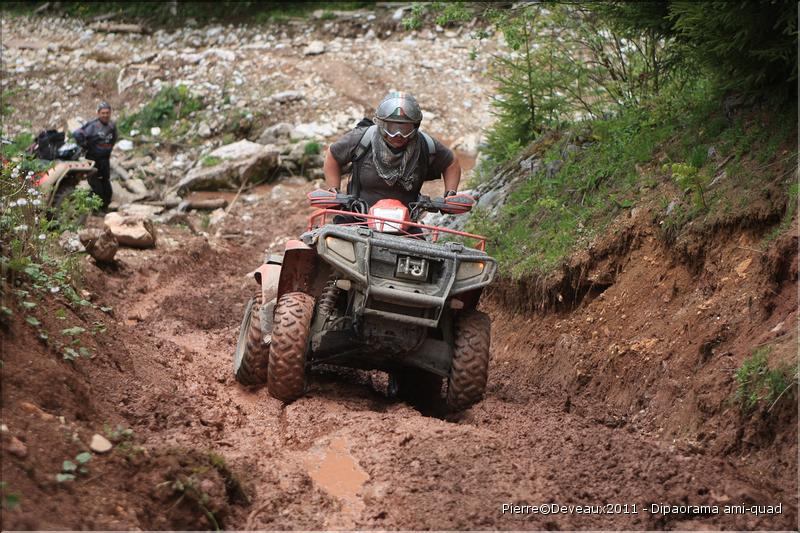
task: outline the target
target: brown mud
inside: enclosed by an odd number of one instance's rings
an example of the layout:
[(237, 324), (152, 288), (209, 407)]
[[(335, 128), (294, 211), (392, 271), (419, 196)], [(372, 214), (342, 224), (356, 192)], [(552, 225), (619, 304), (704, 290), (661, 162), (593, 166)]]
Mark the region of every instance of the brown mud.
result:
[[(114, 307), (106, 333), (94, 337), (96, 356), (69, 366), (34, 342), (29, 328), (17, 320), (4, 335), (3, 398), (4, 446), (13, 434), (28, 447), (25, 458), (3, 453), (3, 481), (22, 498), (19, 507), (3, 514), (3, 529), (229, 528), (235, 529), (791, 529), (797, 524), (796, 411), (791, 407), (745, 419), (729, 401), (733, 369), (739, 367), (752, 338), (764, 333), (780, 352), (796, 347), (796, 256), (768, 303), (748, 303), (747, 294), (763, 294), (766, 263), (748, 252), (756, 236), (745, 235), (706, 254), (709, 265), (699, 278), (668, 258), (658, 241), (642, 235), (609, 288), (574, 311), (519, 315), (495, 296), (483, 304), (493, 317), (493, 357), (486, 400), (458, 417), (447, 419), (428, 415), (387, 396), (382, 375), (330, 369), (314, 373), (307, 396), (285, 407), (262, 389), (248, 390), (234, 383), (232, 355), (244, 306), (256, 283), (244, 276), (257, 266), (266, 249), (279, 250), (282, 236), (301, 232), (307, 213), (301, 206), (308, 186), (282, 184), (290, 193), (283, 203), (236, 204), (220, 237), (205, 238), (182, 228), (163, 226), (158, 249), (146, 251), (121, 250), (117, 267), (101, 270), (87, 259), (85, 281), (94, 301)], [(66, 484), (53, 481), (62, 461), (85, 449), (93, 432), (103, 432), (103, 424), (133, 429), (133, 439), (118, 441), (113, 453), (92, 457), (89, 474)], [(627, 514), (514, 514), (502, 511), (503, 504), (531, 505), (544, 503), (567, 505), (627, 504)], [(723, 514), (723, 505), (780, 505), (782, 515)], [(651, 512), (653, 505), (718, 505), (719, 514)], [(701, 347), (716, 335), (709, 358)], [(702, 289), (716, 278), (716, 291)], [(98, 319), (87, 311), (83, 320)]]

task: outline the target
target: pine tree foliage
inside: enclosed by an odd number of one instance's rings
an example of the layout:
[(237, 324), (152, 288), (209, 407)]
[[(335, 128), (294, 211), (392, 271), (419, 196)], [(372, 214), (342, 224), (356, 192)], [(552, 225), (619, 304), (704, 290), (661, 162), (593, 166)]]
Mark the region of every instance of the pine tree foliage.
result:
[(768, 90), (780, 86), (791, 89), (796, 84), (798, 72), (797, 34), (798, 3), (775, 0), (728, 2), (721, 1), (697, 3), (687, 2), (671, 2), (669, 6), (669, 19), (686, 56), (697, 60), (716, 74), (720, 86), (726, 89), (754, 92)]

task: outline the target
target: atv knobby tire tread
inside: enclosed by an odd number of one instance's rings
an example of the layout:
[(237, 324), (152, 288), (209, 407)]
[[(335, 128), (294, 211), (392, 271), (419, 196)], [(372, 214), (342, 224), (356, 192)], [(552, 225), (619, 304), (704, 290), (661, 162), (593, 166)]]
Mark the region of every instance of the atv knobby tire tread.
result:
[(446, 401), (448, 409), (452, 411), (461, 411), (480, 401), (483, 397), (485, 391), (488, 375), (488, 366), (490, 355), (491, 322), (488, 315), (479, 311), (469, 311), (458, 316), (456, 325), (453, 361), (448, 381), (447, 397)]
[(267, 389), (271, 396), (288, 403), (302, 396), (305, 391), (305, 366), (309, 332), (314, 312), (315, 300), (312, 296), (299, 292), (293, 292), (282, 295), (276, 304), (269, 358)]
[(247, 333), (244, 339), (244, 346), (240, 348), (237, 343), (237, 350), (242, 349), (244, 350), (239, 368), (235, 370), (235, 375), (238, 382), (248, 386), (262, 385), (267, 382), (269, 354), (269, 346), (262, 343), (262, 334), (260, 320), (260, 310), (262, 303), (262, 296), (260, 292), (252, 299), (246, 310), (242, 328), (247, 328)]

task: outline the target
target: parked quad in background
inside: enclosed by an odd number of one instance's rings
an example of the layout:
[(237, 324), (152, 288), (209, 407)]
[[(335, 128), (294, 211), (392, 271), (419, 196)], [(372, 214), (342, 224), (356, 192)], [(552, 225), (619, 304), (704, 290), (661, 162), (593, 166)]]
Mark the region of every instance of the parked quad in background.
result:
[[(433, 200), (423, 196), (408, 207), (395, 200), (381, 200), (367, 212), (365, 204), (352, 196), (320, 190), (308, 194), (312, 206), (322, 208), (310, 217), (309, 229), (297, 240), (288, 241), (283, 256), (269, 256), (253, 275), (262, 288), (246, 307), (234, 360), (236, 379), (247, 386), (266, 383), (269, 394), (288, 403), (305, 394), (307, 369), (320, 364), (386, 371), (390, 376), (390, 392), (410, 401), (431, 402), (441, 398), (443, 380), (447, 381), (445, 401), (449, 411), (463, 410), (482, 399), (486, 386), (490, 353), (490, 318), (476, 308), (483, 289), (495, 278), (496, 262), (484, 252), (485, 238), (475, 235), (416, 223), (424, 212), (464, 213), (470, 210), (475, 201), (464, 194)], [(472, 248), (453, 238), (473, 243)]]

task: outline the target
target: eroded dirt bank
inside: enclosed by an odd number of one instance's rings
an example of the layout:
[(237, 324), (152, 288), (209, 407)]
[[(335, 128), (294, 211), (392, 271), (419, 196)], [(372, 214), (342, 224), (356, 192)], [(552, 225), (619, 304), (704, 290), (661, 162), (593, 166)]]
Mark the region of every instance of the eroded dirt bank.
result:
[[(683, 427), (692, 423), (686, 412), (659, 407), (659, 397), (667, 407), (691, 402), (707, 383), (693, 384), (703, 373), (682, 366), (679, 352), (668, 363), (680, 374), (663, 379), (649, 376), (642, 351), (623, 351), (602, 358), (605, 365), (619, 364), (619, 385), (599, 378), (573, 390), (573, 370), (560, 367), (563, 350), (586, 350), (589, 361), (602, 344), (640, 343), (636, 323), (619, 311), (607, 337), (581, 339), (588, 317), (610, 316), (597, 307), (612, 305), (633, 289), (624, 279), (572, 315), (517, 316), (495, 299), (486, 302), (494, 320), (493, 358), (487, 399), (458, 419), (447, 420), (424, 414), (385, 395), (385, 380), (378, 375), (330, 371), (314, 374), (308, 396), (286, 407), (262, 390), (247, 391), (234, 383), (230, 362), (243, 305), (255, 285), (243, 275), (257, 265), (264, 248), (279, 246), (275, 239), (302, 229), (305, 213), (297, 208), (306, 186), (292, 186), (284, 202), (241, 205), (236, 215), (251, 214), (254, 226), (263, 230), (244, 238), (237, 215), (225, 229), (233, 237), (208, 240), (185, 229), (165, 227), (158, 250), (122, 253), (118, 268), (102, 271), (87, 263), (87, 281), (94, 298), (115, 309), (94, 359), (79, 362), (74, 370), (37, 347), (22, 323), (5, 333), (3, 418), (13, 434), (25, 439), (28, 452), (24, 459), (4, 453), (3, 477), (24, 500), (14, 512), (4, 513), (3, 528), (202, 528), (217, 525), (230, 529), (316, 529), (339, 528), (410, 529), (691, 529), (695, 528), (790, 529), (797, 523), (792, 430), (777, 428), (773, 449), (783, 455), (770, 461), (758, 453), (758, 443), (744, 443), (733, 453), (724, 445), (730, 432), (721, 421), (717, 438), (693, 447)], [(133, 441), (91, 461), (91, 473), (66, 486), (52, 480), (62, 461), (80, 451), (104, 423), (133, 429)], [(638, 514), (502, 514), (502, 504), (541, 504), (581, 505), (636, 504)], [(782, 503), (781, 515), (652, 513), (650, 505), (775, 505)], [(625, 394), (635, 394), (634, 382), (652, 388), (654, 417), (649, 417), (646, 405), (631, 416), (622, 410)], [(635, 254), (630, 259), (630, 278), (647, 283), (640, 271), (648, 262)], [(23, 400), (38, 406), (45, 413), (18, 408)], [(568, 347), (561, 331), (577, 336)], [(619, 358), (642, 357), (624, 366)], [(696, 342), (697, 334), (675, 342)], [(664, 315), (680, 314), (666, 305)]]

